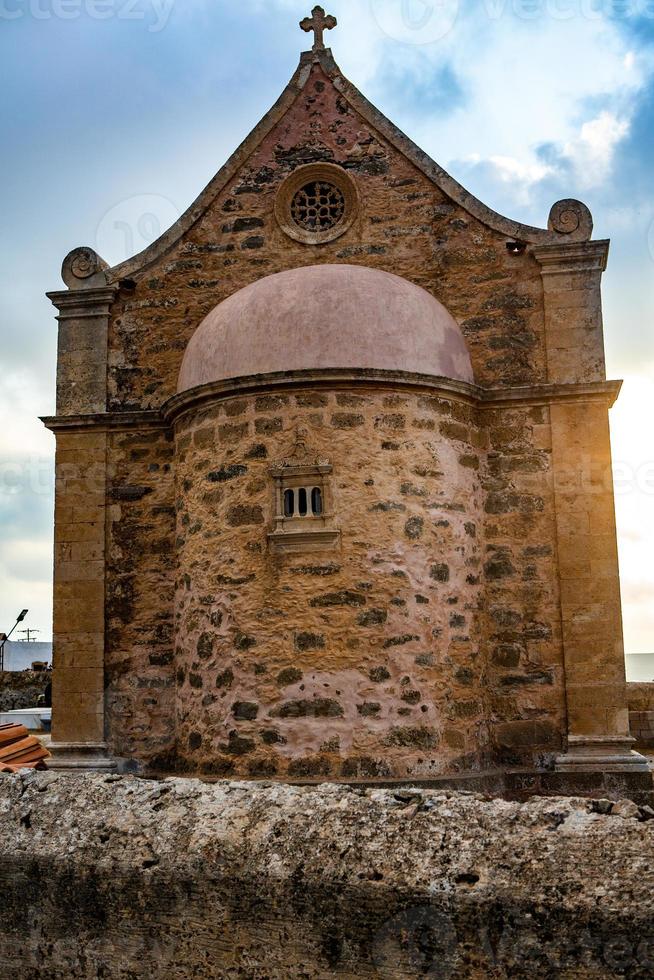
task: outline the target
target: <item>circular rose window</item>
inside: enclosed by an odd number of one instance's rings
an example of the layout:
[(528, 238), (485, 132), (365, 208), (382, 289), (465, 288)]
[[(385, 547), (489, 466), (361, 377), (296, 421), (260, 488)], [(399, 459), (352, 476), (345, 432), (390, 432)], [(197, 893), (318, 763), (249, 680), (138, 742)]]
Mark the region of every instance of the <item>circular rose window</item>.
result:
[(308, 244), (318, 244), (330, 242), (341, 236), (351, 227), (358, 211), (358, 198), (355, 184), (350, 176), (339, 167), (329, 164), (317, 164), (300, 167), (292, 174), (281, 187), (275, 206), (277, 220), (286, 234), (298, 241)]
[(293, 219), (298, 226), (310, 232), (319, 232), (332, 229), (342, 220), (345, 213), (345, 197), (342, 191), (332, 183), (316, 181), (306, 185), (296, 193), (291, 206), (292, 215)]

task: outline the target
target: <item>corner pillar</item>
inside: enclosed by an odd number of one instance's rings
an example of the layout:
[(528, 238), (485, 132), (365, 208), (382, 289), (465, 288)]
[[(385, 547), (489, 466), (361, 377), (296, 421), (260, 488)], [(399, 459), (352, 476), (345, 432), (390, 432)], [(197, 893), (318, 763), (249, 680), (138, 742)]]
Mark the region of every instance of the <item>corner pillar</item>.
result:
[(629, 725), (611, 452), (608, 411), (612, 403), (612, 396), (575, 396), (572, 385), (606, 380), (601, 303), (601, 277), (608, 255), (608, 242), (588, 242), (538, 247), (533, 251), (542, 268), (549, 383), (571, 387), (570, 398), (558, 400), (550, 405), (552, 451), (568, 725), (568, 751), (555, 763), (559, 772), (584, 771), (618, 772), (648, 770), (647, 759), (633, 751)]
[[(116, 765), (107, 755), (105, 740), (105, 527), (107, 488), (107, 433), (82, 417), (105, 414), (107, 399), (107, 346), (109, 315), (117, 290), (99, 283), (105, 276), (92, 250), (80, 250), (64, 262), (64, 278), (71, 290), (48, 294), (59, 311), (59, 343), (57, 389), (57, 417), (47, 423), (56, 434), (53, 691), (52, 754), (51, 768), (67, 770), (91, 769), (114, 770)], [(95, 270), (87, 286), (84, 281), (88, 269)], [(80, 251), (85, 252), (89, 262), (80, 264)]]

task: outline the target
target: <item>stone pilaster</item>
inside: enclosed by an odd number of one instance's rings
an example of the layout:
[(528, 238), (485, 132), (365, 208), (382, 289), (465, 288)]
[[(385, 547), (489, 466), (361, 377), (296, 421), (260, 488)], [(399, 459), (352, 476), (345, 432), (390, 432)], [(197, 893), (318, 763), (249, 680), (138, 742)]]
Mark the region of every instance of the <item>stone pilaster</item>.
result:
[(106, 413), (107, 361), (107, 337), (110, 308), (117, 291), (105, 284), (101, 261), (89, 250), (79, 250), (64, 262), (64, 280), (72, 287), (67, 291), (48, 294), (59, 311), (59, 347), (57, 384), (56, 457), (54, 599), (53, 706), (53, 768), (113, 768), (105, 750), (105, 690), (104, 667), (105, 613), (105, 537), (107, 433), (85, 429), (73, 420), (83, 416)]
[(49, 297), (59, 311), (58, 363), (57, 376), (57, 416), (104, 413), (106, 409), (107, 371), (107, 333), (110, 307), (116, 294), (115, 289), (105, 287), (76, 292), (72, 291), (49, 293)]
[(605, 363), (601, 293), (601, 278), (607, 264), (609, 243), (604, 241), (537, 246), (532, 251), (541, 266), (544, 293), (545, 336), (548, 374), (548, 382), (555, 384), (605, 380)]
[[(552, 448), (568, 724), (568, 753), (557, 761), (558, 770), (620, 771), (647, 767), (646, 759), (631, 750), (626, 683), (610, 436), (608, 419), (609, 399), (560, 400), (550, 406)], [(605, 380), (600, 284), (606, 262), (608, 242), (590, 242), (537, 248), (533, 251), (542, 267), (549, 383), (566, 385)]]

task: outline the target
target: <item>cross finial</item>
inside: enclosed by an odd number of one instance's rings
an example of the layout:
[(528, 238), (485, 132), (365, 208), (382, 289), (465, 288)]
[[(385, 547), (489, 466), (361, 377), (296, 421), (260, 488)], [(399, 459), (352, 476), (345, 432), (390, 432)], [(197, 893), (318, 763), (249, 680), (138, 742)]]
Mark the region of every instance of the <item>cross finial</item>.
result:
[(313, 31), (315, 35), (315, 39), (313, 47), (313, 52), (324, 51), (325, 47), (323, 38), (325, 29), (330, 30), (337, 26), (337, 18), (331, 15), (326, 16), (324, 8), (320, 6), (317, 6), (313, 9), (311, 17), (307, 17), (299, 23), (302, 30), (308, 33)]

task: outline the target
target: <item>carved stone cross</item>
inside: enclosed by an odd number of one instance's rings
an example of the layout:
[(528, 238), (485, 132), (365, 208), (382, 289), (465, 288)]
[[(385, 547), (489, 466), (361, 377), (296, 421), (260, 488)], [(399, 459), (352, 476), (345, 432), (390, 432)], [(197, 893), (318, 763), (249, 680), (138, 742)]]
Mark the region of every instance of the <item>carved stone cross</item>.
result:
[(331, 15), (325, 15), (325, 10), (321, 6), (317, 6), (313, 9), (311, 17), (307, 17), (300, 22), (300, 27), (307, 33), (313, 31), (315, 35), (315, 40), (312, 51), (316, 52), (325, 50), (325, 47), (323, 38), (325, 29), (330, 30), (337, 26), (337, 19)]

